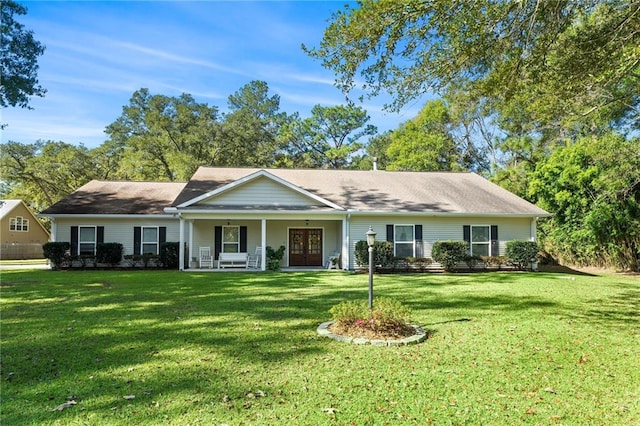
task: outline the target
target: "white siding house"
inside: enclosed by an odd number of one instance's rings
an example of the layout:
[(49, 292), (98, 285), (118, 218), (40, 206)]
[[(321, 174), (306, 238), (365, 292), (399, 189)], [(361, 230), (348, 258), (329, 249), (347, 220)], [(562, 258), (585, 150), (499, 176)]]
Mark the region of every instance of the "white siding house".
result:
[[(339, 256), (341, 269), (356, 268), (354, 253), (356, 243), (363, 239), (371, 226), (379, 239), (392, 242), (397, 256), (430, 257), (433, 243), (443, 240), (466, 240), (473, 253), (495, 256), (503, 255), (508, 240), (536, 240), (536, 220), (548, 213), (473, 173), (411, 172), (221, 168), (201, 167), (187, 183), (120, 182), (92, 181), (41, 213), (53, 221), (53, 238), (57, 241), (71, 241), (78, 249), (87, 248), (91, 241), (81, 241), (78, 236), (91, 240), (91, 229), (95, 229), (93, 240), (123, 243), (125, 254), (136, 254), (157, 240), (180, 242), (180, 269), (197, 267), (199, 248), (208, 246), (217, 261), (220, 253), (259, 253), (264, 260), (267, 246), (286, 248), (281, 267), (326, 267), (331, 257)], [(259, 267), (264, 270), (266, 266), (263, 261)]]

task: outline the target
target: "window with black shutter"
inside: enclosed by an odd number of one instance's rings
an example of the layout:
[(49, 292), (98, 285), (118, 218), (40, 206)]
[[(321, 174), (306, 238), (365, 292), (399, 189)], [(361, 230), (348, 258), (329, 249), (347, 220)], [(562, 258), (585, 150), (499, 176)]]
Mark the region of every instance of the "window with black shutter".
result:
[(498, 225), (463, 225), (463, 238), (469, 245), (470, 253), (475, 256), (497, 256), (499, 251), (498, 232)]

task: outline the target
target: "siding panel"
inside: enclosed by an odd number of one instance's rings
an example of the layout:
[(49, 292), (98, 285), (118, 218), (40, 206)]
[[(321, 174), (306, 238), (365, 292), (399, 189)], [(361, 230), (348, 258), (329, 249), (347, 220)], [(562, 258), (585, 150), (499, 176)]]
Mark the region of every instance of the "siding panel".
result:
[[(498, 225), (498, 237), (499, 255), (505, 255), (506, 241), (517, 240), (531, 240), (531, 218), (471, 218), (457, 217), (453, 218), (441, 217), (412, 217), (410, 221), (405, 217), (381, 216), (370, 217), (359, 216), (352, 218), (350, 229), (350, 252), (354, 253), (356, 241), (366, 240), (366, 233), (370, 224), (377, 233), (376, 240), (386, 241), (386, 224), (407, 224), (411, 222), (422, 225), (423, 233), (424, 257), (431, 257), (433, 242), (447, 240), (463, 241), (463, 225)], [(352, 257), (349, 267), (355, 268), (355, 261)]]
[(221, 194), (204, 201), (200, 204), (211, 205), (244, 206), (248, 205), (264, 206), (268, 205), (285, 206), (316, 206), (321, 204), (314, 200), (290, 189), (267, 178), (260, 178), (239, 186)]

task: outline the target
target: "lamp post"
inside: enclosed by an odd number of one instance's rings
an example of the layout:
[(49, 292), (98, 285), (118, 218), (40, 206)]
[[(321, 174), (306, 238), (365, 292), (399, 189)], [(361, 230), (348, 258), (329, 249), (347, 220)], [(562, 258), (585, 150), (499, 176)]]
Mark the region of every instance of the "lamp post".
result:
[(369, 283), (368, 306), (371, 311), (373, 308), (373, 278), (374, 258), (373, 253), (376, 234), (370, 225), (368, 232), (366, 234), (368, 248), (369, 258)]

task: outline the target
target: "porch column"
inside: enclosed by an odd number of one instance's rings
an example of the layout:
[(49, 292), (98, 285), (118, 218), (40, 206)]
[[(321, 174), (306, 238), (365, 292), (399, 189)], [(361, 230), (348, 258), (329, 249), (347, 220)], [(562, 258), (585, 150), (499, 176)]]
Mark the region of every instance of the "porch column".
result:
[(537, 218), (533, 218), (531, 219), (530, 230), (530, 241), (537, 241)]
[(261, 270), (266, 272), (266, 219), (261, 219), (261, 260), (262, 258), (261, 266)]
[(57, 241), (57, 223), (55, 219), (56, 218), (50, 217), (51, 227), (50, 237), (50, 241), (55, 242)]
[[(537, 218), (535, 217), (531, 219), (530, 230), (530, 241), (537, 241)], [(532, 266), (532, 270), (537, 272), (538, 268), (538, 263), (533, 261)]]
[(349, 258), (349, 228), (348, 215), (342, 219), (342, 245), (341, 249), (342, 259), (342, 270), (348, 270), (350, 265)]
[(180, 215), (179, 224), (179, 270), (182, 271), (184, 270), (184, 261), (185, 257), (184, 246), (184, 220)]
[(188, 261), (189, 269), (191, 266), (191, 258), (194, 257), (193, 246), (193, 220), (188, 220), (189, 226), (189, 241), (188, 245), (189, 249), (189, 257)]

